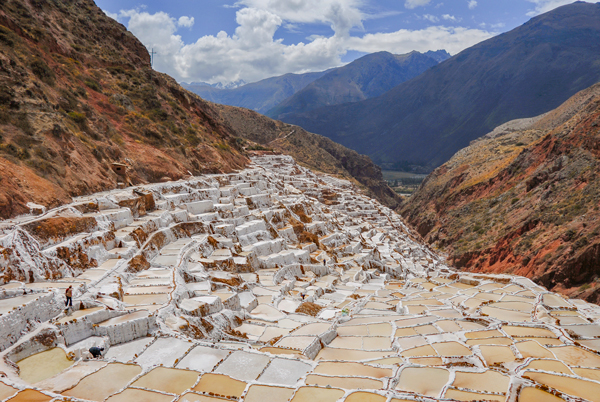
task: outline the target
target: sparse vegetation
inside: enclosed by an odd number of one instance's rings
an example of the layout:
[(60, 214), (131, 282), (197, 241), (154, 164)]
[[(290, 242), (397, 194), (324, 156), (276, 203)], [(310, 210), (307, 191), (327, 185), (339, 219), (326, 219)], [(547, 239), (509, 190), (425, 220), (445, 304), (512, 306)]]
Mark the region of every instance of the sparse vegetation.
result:
[(27, 113), (22, 112), (24, 113), (20, 113), (16, 114), (13, 120), (13, 124), (26, 134), (30, 136), (34, 135), (34, 131), (29, 121)]
[(7, 28), (1, 25), (0, 26), (0, 43), (2, 43), (10, 47), (13, 47), (15, 43), (15, 36), (13, 32)]
[(214, 147), (220, 150), (229, 152), (230, 150), (231, 152), (231, 146), (230, 148), (229, 144), (222, 142), (218, 142), (213, 144)]
[(85, 85), (89, 88), (97, 92), (101, 92), (101, 87), (99, 83), (95, 80), (91, 79), (86, 79), (84, 82)]
[(49, 67), (43, 59), (39, 58), (35, 58), (30, 64), (31, 71), (43, 82), (53, 87), (55, 83), (55, 75), (53, 71)]
[(259, 144), (255, 144), (248, 147), (247, 146), (247, 150), (254, 151), (268, 151), (273, 152), (273, 148), (271, 148), (265, 147)]

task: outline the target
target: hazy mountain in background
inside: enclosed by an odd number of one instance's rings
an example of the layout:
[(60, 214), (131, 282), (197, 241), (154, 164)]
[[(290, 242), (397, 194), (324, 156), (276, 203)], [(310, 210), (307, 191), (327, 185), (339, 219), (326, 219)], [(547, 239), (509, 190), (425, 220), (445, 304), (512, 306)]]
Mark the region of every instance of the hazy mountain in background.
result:
[(299, 125), (307, 130), (325, 135), (337, 142), (367, 154), (377, 163), (385, 167), (401, 167), (405, 164), (414, 163), (433, 168), (445, 162), (457, 151), (501, 124), (511, 120), (539, 115), (555, 108), (575, 93), (588, 87), (600, 80), (600, 4), (577, 2), (536, 17), (514, 30), (482, 42), (431, 68), (417, 77), (396, 87), (379, 97), (355, 103), (324, 107), (281, 117), (286, 122)]
[(217, 82), (219, 83), (210, 84), (205, 82), (192, 82), (188, 84), (186, 83), (182, 83), (182, 85), (188, 85), (197, 86), (202, 87), (200, 86), (205, 86), (218, 89), (234, 89), (243, 86), (247, 84), (247, 82), (241, 79), (239, 80), (228, 83)]
[(181, 86), (195, 93), (204, 99), (213, 102), (233, 106), (242, 107), (253, 110), (263, 114), (310, 83), (326, 74), (327, 70), (323, 72), (301, 74), (287, 74), (262, 80), (254, 83), (247, 84), (233, 88), (225, 88), (203, 83), (181, 83)]
[(449, 53), (443, 51), (431, 52), (429, 56), (415, 51), (402, 55), (395, 55), (388, 52), (379, 52), (366, 55), (342, 67), (336, 68), (308, 85), (266, 113), (270, 117), (284, 120), (287, 114), (301, 113), (324, 106), (360, 101), (381, 95), (398, 85), (419, 75), (431, 67), (439, 63), (439, 60), (450, 57)]

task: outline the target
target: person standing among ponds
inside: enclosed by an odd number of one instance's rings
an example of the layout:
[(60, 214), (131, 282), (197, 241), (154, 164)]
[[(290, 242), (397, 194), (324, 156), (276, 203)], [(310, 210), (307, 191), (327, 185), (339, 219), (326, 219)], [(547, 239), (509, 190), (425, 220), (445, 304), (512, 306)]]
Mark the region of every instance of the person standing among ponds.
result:
[(73, 291), (72, 286), (69, 286), (65, 291), (66, 300), (65, 303), (65, 307), (72, 307), (72, 295)]

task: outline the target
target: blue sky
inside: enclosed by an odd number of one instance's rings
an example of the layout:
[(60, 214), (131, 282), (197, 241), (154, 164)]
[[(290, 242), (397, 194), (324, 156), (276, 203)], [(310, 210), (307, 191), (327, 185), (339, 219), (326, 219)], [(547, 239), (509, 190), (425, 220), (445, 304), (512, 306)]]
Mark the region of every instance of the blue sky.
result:
[(276, 75), (322, 70), (340, 65), (368, 53), (383, 50), (398, 53), (444, 49), (454, 54), (485, 39), (519, 26), (534, 16), (570, 2), (570, 0), (225, 0), (96, 0), (97, 5), (109, 15), (125, 25), (149, 48), (154, 48), (158, 53), (155, 59), (155, 69), (169, 74), (179, 81), (230, 82), (240, 80), (251, 82)]

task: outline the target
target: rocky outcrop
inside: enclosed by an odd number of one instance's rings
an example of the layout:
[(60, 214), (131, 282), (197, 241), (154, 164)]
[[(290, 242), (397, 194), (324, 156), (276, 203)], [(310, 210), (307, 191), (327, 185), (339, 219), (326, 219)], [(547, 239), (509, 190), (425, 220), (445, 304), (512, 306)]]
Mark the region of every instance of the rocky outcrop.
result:
[(417, 192), (402, 208), (404, 215), (429, 243), (446, 252), (453, 264), (462, 269), (477, 272), (507, 272), (526, 276), (551, 289), (596, 302), (600, 301), (600, 285), (597, 281), (600, 262), (600, 213), (598, 203), (600, 188), (598, 173), (600, 162), (600, 85), (596, 85), (577, 94), (555, 110), (526, 124), (510, 124), (473, 143), (432, 173)]

